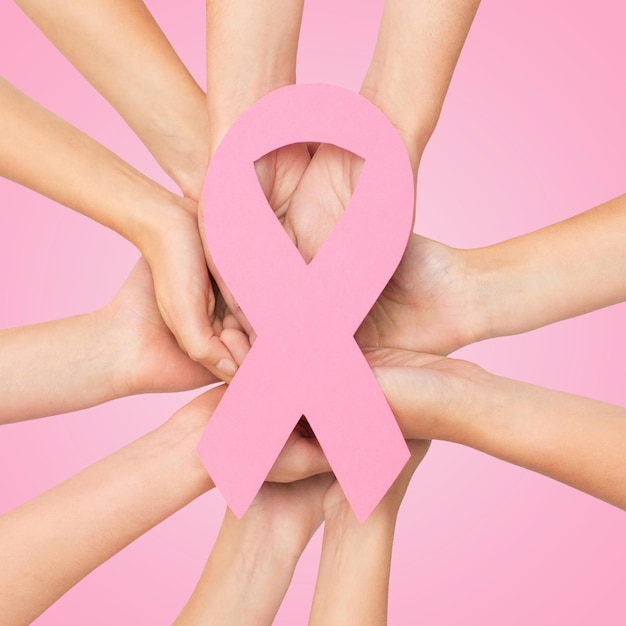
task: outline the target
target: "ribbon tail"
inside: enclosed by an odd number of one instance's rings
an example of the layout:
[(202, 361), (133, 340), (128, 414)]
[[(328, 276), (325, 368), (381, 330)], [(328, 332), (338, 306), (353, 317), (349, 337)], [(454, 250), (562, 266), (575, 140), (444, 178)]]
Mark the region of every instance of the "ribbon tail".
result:
[(305, 414), (358, 520), (363, 522), (382, 499), (399, 474), (410, 457), (410, 452), (393, 414), (371, 370), (353, 338), (348, 342), (334, 346), (332, 361), (320, 379), (324, 387), (309, 396)]
[(266, 343), (259, 338), (248, 354), (216, 409), (203, 434), (198, 449), (198, 453), (210, 476), (237, 517), (241, 518), (261, 487), (301, 414), (292, 404), (282, 387), (281, 373), (272, 368), (272, 355), (264, 347)]

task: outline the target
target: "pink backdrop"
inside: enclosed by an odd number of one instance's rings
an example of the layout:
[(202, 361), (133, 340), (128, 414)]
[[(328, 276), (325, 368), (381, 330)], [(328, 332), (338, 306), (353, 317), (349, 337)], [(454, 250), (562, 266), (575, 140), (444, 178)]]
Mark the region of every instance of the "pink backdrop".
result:
[[(621, 0), (603, 0), (593, 3), (529, 0), (484, 1), (464, 50), (438, 128), (424, 158), (420, 174), (417, 231), (461, 248), (488, 244), (563, 219), (623, 192), (626, 94), (624, 78), (626, 4)], [(390, 602), (390, 624), (546, 624), (624, 624), (623, 586), (626, 555), (621, 511), (556, 483), (461, 447), (436, 442), (416, 475), (401, 511), (394, 558)], [(9, 182), (0, 179), (0, 327), (20, 325), (95, 309), (114, 295), (138, 254), (128, 243), (94, 223)], [(220, 523), (224, 503), (214, 491), (160, 525), (83, 581), (36, 622), (42, 625), (170, 624), (195, 584)], [(0, 429), (0, 510), (7, 511), (158, 425), (194, 393), (125, 399), (86, 411)], [(495, 340), (465, 349), (462, 354), (497, 373), (625, 405), (626, 395), (623, 372), (626, 308), (618, 306), (518, 337)], [(107, 145), (142, 171), (169, 185), (146, 151), (113, 111), (11, 3), (4, 3), (0, 23), (0, 73), (34, 98)], [(301, 47), (300, 80), (338, 83), (356, 89), (368, 64), (382, 4), (379, 0), (316, 0), (307, 4)], [(146, 2), (196, 78), (203, 80), (203, 2), (174, 3), (164, 0)], [(286, 625), (306, 623), (321, 540), (318, 533), (305, 554), (276, 623)]]

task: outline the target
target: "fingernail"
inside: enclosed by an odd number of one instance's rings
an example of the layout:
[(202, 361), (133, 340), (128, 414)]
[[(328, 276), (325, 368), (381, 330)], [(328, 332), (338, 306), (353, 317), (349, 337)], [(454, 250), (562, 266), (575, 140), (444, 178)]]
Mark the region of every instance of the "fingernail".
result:
[(228, 376), (233, 376), (237, 371), (237, 367), (233, 360), (226, 358), (222, 358), (217, 364), (217, 368), (223, 373)]

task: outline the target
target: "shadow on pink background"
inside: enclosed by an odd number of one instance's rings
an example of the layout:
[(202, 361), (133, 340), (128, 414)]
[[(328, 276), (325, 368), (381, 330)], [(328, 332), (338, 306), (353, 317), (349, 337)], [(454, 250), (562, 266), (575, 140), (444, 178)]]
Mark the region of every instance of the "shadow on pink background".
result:
[[(485, 245), (558, 221), (624, 192), (626, 86), (623, 79), (626, 44), (623, 33), (626, 8), (621, 0), (587, 3), (484, 0), (462, 56), (438, 128), (426, 152), (420, 172), (416, 231), (460, 248)], [(392, 576), (389, 624), (480, 625), (624, 624), (623, 587), (626, 558), (623, 512), (552, 481), (457, 446), (436, 442), (413, 480), (399, 519)], [(0, 327), (27, 324), (95, 309), (111, 298), (136, 260), (137, 252), (121, 238), (85, 218), (6, 181), (0, 179)], [(197, 580), (221, 520), (223, 502), (214, 491), (172, 517), (85, 579), (36, 622), (42, 625), (170, 624)], [(7, 511), (158, 425), (195, 393), (125, 399), (85, 411), (0, 429), (0, 511)], [(622, 305), (517, 337), (496, 340), (464, 349), (462, 355), (500, 374), (625, 405), (626, 309)], [(147, 174), (171, 187), (150, 156), (114, 112), (11, 3), (5, 3), (0, 24), (0, 73), (37, 100), (100, 141)], [(315, 0), (306, 6), (301, 48), (299, 80), (330, 82), (357, 89), (371, 54), (382, 2)], [(149, 7), (196, 78), (203, 83), (204, 2), (182, 3), (148, 0)], [(319, 532), (304, 555), (276, 625), (306, 624), (315, 578), (320, 542)]]

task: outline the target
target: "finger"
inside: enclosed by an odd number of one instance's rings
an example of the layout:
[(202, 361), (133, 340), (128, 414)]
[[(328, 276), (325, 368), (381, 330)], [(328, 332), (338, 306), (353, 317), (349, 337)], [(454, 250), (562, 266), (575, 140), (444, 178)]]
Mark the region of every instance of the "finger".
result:
[(241, 330), (233, 328), (224, 329), (220, 335), (221, 340), (233, 356), (237, 365), (240, 366), (250, 349), (250, 341), (246, 334)]
[(236, 317), (231, 313), (229, 309), (226, 309), (223, 320), (223, 329), (232, 329), (239, 330), (245, 332), (243, 327)]
[(194, 452), (208, 422), (215, 410), (226, 389), (226, 385), (222, 384), (205, 391), (178, 410), (169, 418), (169, 421), (180, 424), (184, 432), (193, 433), (196, 439), (191, 442), (192, 448)]
[(316, 438), (303, 437), (294, 430), (291, 434), (266, 479), (275, 482), (291, 482), (331, 471), (330, 466)]
[(229, 382), (237, 371), (235, 359), (216, 333), (206, 312), (206, 306), (196, 301), (179, 301), (173, 306), (163, 305), (164, 320), (174, 335), (181, 348), (188, 354), (191, 359), (201, 364), (220, 379)]
[(222, 323), (223, 329), (238, 330), (242, 332), (246, 337), (250, 346), (253, 344), (256, 338), (256, 334), (253, 329), (247, 330), (241, 322), (231, 313), (229, 309), (226, 309), (225, 316)]

